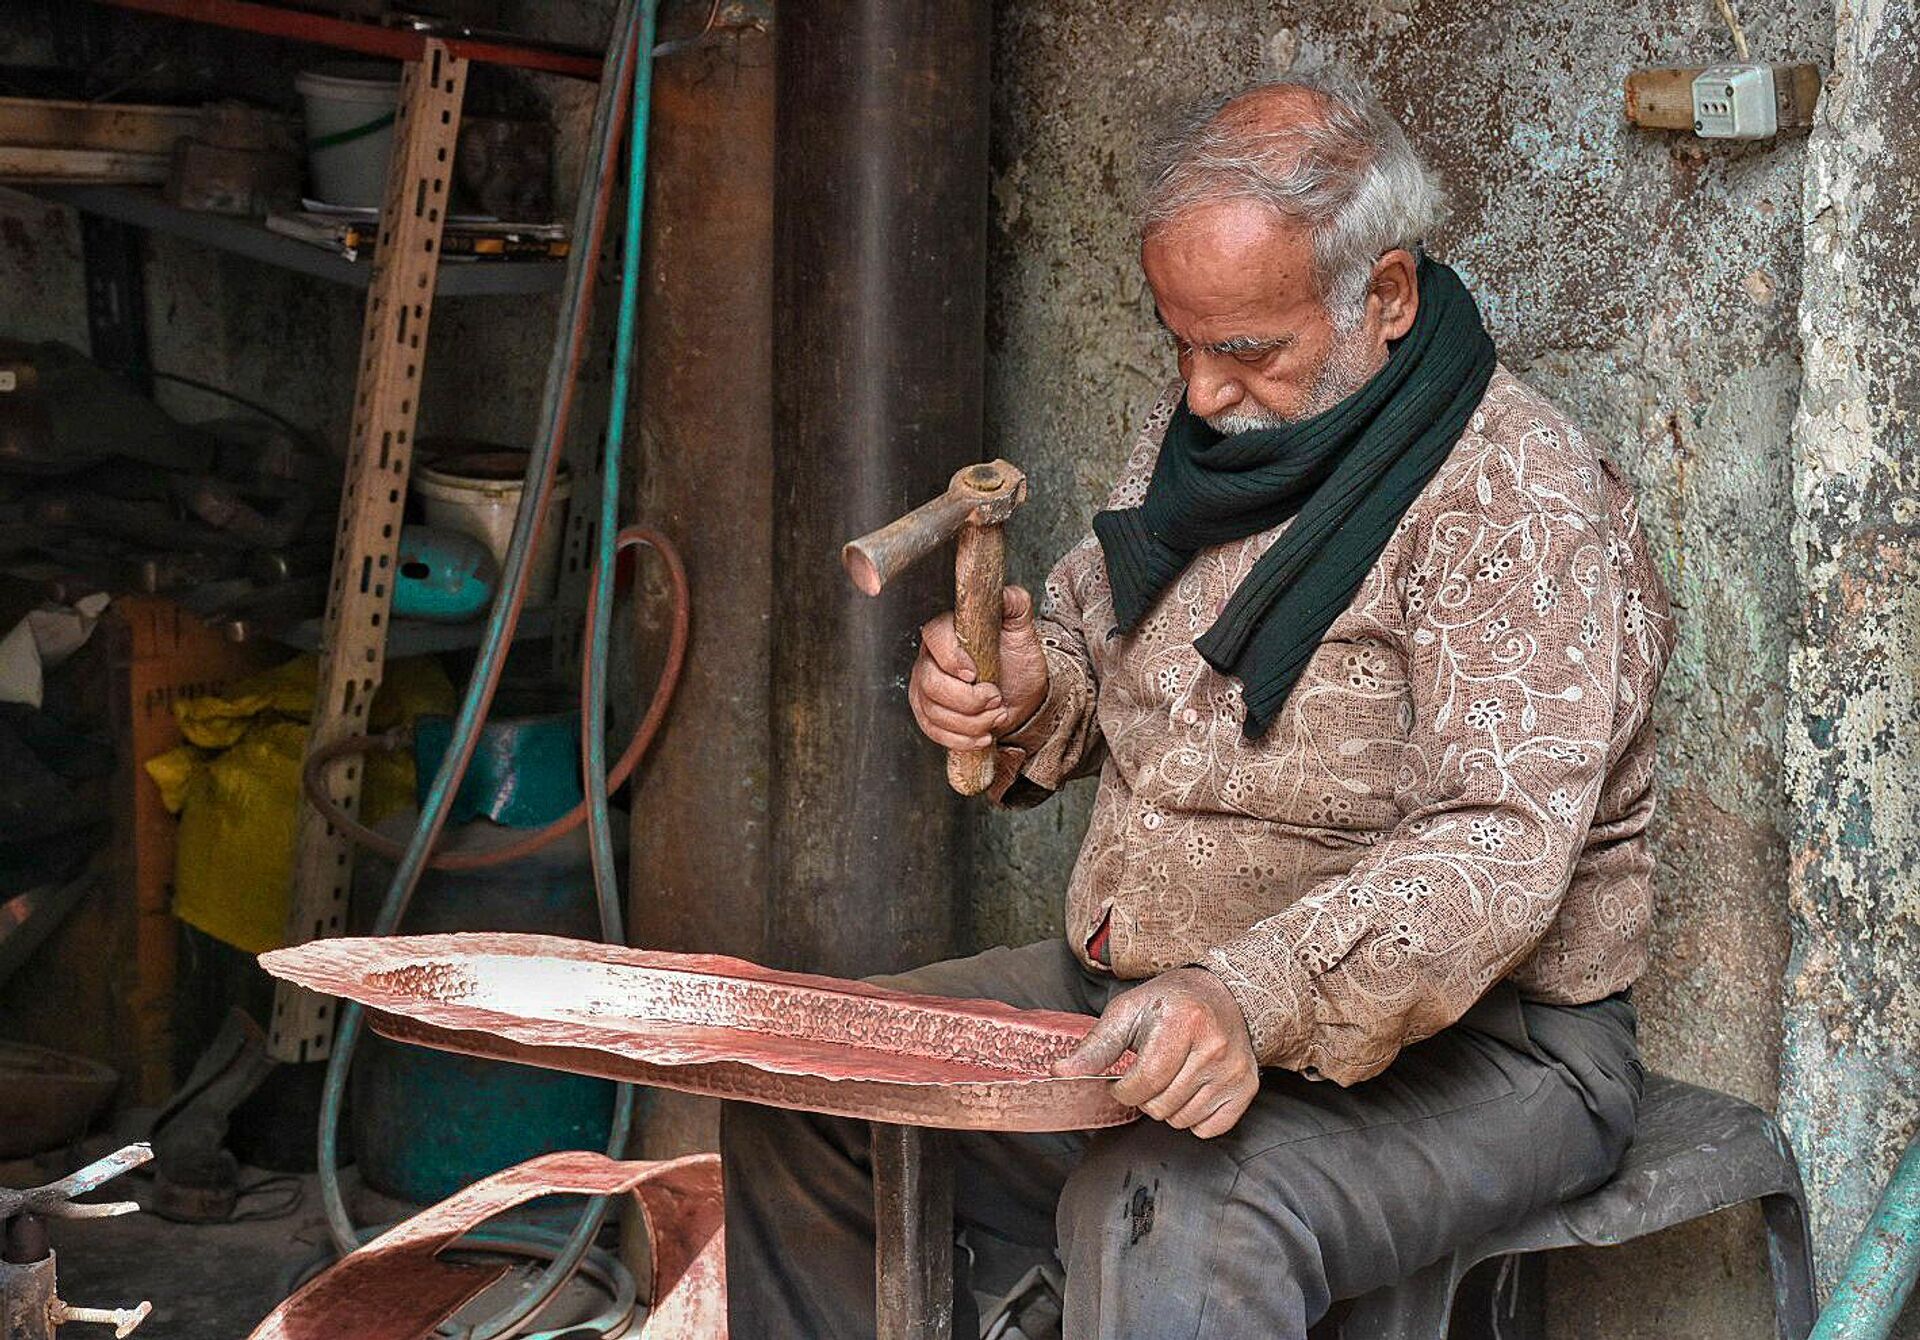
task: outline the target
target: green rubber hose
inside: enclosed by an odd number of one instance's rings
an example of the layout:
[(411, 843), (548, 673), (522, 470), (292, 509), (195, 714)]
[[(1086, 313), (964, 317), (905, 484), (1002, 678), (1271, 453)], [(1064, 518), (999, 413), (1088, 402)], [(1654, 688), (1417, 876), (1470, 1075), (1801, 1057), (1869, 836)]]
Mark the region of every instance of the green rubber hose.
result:
[[(477, 744), (524, 601), (532, 556), (548, 511), (589, 314), (593, 263), (604, 235), (607, 198), (627, 93), (631, 90), (627, 207), (611, 419), (605, 445), (604, 484), (592, 594), (594, 635), (586, 651), (588, 692), (583, 717), (591, 860), (603, 939), (623, 942), (622, 894), (614, 868), (605, 786), (606, 663), (617, 526), (619, 463), (631, 377), (641, 226), (644, 209), (647, 128), (657, 0), (623, 0), (613, 26), (588, 165), (600, 175), (583, 186), (574, 234), (579, 249), (548, 378), (541, 433), (536, 438), (497, 596), (444, 759), (422, 803), (418, 824), (397, 868), (371, 933), (386, 936), (398, 929)], [(368, 1235), (353, 1224), (340, 1191), (336, 1147), (351, 1060), (363, 1023), (363, 1010), (350, 1003), (343, 1007), (322, 1095), (319, 1138), (320, 1188), (332, 1235), (340, 1252), (353, 1251)], [(526, 1334), (525, 1325), (575, 1273), (605, 1219), (608, 1200), (592, 1197), (577, 1224), (557, 1248), (546, 1234), (539, 1246), (553, 1259), (534, 1288), (500, 1313), (458, 1333), (470, 1340)], [(622, 1156), (635, 1110), (633, 1089), (619, 1086), (608, 1150)], [(630, 1308), (616, 1308), (589, 1322), (567, 1327), (567, 1333), (620, 1334), (630, 1322)], [(490, 1233), (513, 1235), (512, 1226), (498, 1226)]]

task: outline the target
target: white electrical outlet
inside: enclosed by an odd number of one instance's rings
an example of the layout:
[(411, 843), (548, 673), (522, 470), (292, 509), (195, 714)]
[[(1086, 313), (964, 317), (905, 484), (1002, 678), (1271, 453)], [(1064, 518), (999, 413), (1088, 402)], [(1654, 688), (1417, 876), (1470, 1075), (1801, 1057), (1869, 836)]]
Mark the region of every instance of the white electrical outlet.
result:
[(1769, 64), (1725, 64), (1707, 68), (1691, 82), (1695, 133), (1704, 138), (1761, 139), (1777, 134), (1778, 117), (1773, 70)]

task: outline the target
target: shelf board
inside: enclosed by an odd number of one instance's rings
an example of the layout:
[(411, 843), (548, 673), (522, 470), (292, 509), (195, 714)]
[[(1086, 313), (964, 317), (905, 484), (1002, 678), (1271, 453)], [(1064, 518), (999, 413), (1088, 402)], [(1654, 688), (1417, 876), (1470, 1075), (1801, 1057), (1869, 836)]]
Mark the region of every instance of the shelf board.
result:
[[(157, 189), (104, 185), (18, 184), (13, 189), (92, 214), (247, 257), (266, 264), (361, 289), (368, 287), (373, 269), (369, 260), (352, 261), (321, 248), (269, 231), (261, 220), (182, 209), (166, 202)], [(525, 295), (558, 291), (564, 277), (565, 263), (556, 259), (525, 261), (444, 261), (437, 267), (436, 296)]]
[[(487, 621), (483, 618), (468, 623), (451, 624), (412, 619), (393, 619), (389, 621), (385, 650), (387, 660), (468, 649), (479, 646)], [(553, 630), (554, 612), (551, 606), (523, 609), (516, 625), (515, 643), (551, 637)], [(304, 651), (317, 651), (320, 643), (322, 619), (311, 618), (272, 634), (273, 641)]]

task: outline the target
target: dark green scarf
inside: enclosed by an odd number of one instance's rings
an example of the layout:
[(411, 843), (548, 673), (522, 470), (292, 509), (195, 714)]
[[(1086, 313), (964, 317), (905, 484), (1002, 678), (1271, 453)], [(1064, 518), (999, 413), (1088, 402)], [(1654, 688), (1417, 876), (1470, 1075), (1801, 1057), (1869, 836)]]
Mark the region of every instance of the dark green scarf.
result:
[(1470, 293), (1448, 265), (1422, 259), (1418, 274), (1420, 301), (1414, 327), (1392, 347), (1385, 367), (1351, 397), (1309, 420), (1223, 437), (1190, 412), (1183, 397), (1169, 425), (1142, 506), (1097, 514), (1094, 521), (1111, 580), (1119, 633), (1130, 633), (1199, 549), (1241, 539), (1294, 519), (1234, 592), (1217, 622), (1193, 645), (1214, 669), (1242, 680), (1248, 738), (1263, 736), (1333, 620), (1348, 605), (1411, 503), (1442, 464), (1478, 406), (1494, 370), (1496, 352)]

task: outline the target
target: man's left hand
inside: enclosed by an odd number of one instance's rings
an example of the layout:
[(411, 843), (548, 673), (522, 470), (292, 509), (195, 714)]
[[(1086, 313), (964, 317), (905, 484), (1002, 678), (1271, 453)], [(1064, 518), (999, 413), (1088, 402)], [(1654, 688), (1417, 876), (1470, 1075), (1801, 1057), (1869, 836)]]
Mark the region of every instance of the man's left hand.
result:
[(1245, 1019), (1231, 994), (1213, 974), (1199, 967), (1168, 971), (1114, 998), (1093, 1029), (1072, 1053), (1053, 1064), (1053, 1073), (1064, 1077), (1101, 1074), (1131, 1048), (1137, 1056), (1134, 1065), (1114, 1085), (1114, 1098), (1178, 1129), (1188, 1129), (1202, 1139), (1228, 1132), (1248, 1108), (1259, 1089), (1258, 1069)]

